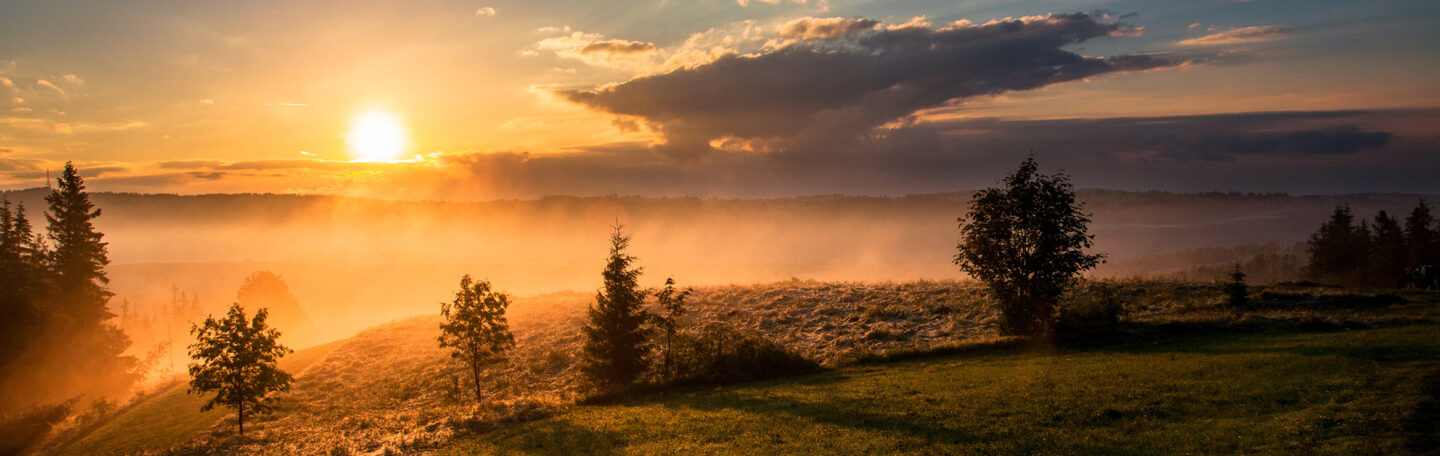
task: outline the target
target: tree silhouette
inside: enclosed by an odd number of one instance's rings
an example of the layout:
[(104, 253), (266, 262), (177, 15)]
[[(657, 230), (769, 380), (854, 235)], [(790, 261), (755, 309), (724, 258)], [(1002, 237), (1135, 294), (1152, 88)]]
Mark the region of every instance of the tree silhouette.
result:
[(460, 280), (460, 289), (450, 303), (441, 303), (441, 313), (445, 320), (440, 326), (439, 346), (451, 348), (451, 356), (465, 362), (472, 372), (477, 402), (481, 399), (480, 371), (487, 365), (504, 360), (505, 353), (516, 345), (509, 328), (505, 313), (509, 303), (508, 295), (492, 290), (489, 281), (473, 282), (468, 273)]
[(673, 377), (674, 372), (674, 341), (678, 328), (678, 319), (686, 313), (685, 300), (692, 291), (688, 288), (682, 291), (676, 290), (674, 278), (667, 278), (663, 289), (655, 294), (662, 313), (654, 316), (655, 324), (664, 332), (665, 338), (663, 348), (664, 352), (661, 375), (667, 378)]
[(244, 309), (237, 302), (230, 307), (226, 316), (219, 320), (207, 316), (203, 323), (192, 327), (191, 332), (196, 338), (196, 342), (188, 347), (192, 361), (188, 368), (192, 378), (187, 392), (202, 395), (207, 392), (215, 392), (214, 396), (202, 406), (202, 411), (209, 410), (219, 404), (236, 410), (239, 433), (243, 437), (246, 410), (256, 413), (267, 411), (271, 406), (263, 399), (271, 392), (288, 390), (292, 377), (277, 367), (278, 359), (293, 351), (278, 342), (280, 331), (266, 327), (268, 312), (265, 308), (258, 308), (253, 317), (247, 320)]
[(97, 326), (114, 315), (106, 310), (106, 305), (112, 294), (105, 287), (109, 280), (104, 270), (109, 263), (106, 243), (102, 241), (103, 235), (95, 230), (92, 221), (103, 213), (90, 200), (83, 180), (73, 165), (67, 162), (61, 176), (57, 178), (57, 187), (45, 198), (50, 208), (46, 215), (49, 235), (54, 245), (51, 261), (55, 277), (55, 285), (61, 294), (64, 314), (82, 328)]
[(23, 351), (26, 344), (33, 341), (47, 323), (47, 311), (40, 299), (49, 292), (50, 278), (47, 273), (47, 254), (42, 238), (34, 233), (25, 212), (23, 204), (18, 204), (12, 212), (9, 199), (0, 197), (0, 370), (9, 365)]
[(596, 294), (596, 303), (587, 309), (588, 323), (582, 328), (585, 338), (581, 360), (581, 370), (594, 384), (604, 387), (623, 385), (633, 382), (646, 367), (645, 358), (650, 348), (647, 343), (649, 331), (644, 324), (649, 317), (641, 308), (646, 292), (637, 285), (642, 269), (630, 267), (637, 259), (625, 253), (630, 237), (622, 232), (623, 225), (616, 225), (612, 234), (609, 260), (602, 274), (604, 288)]
[(954, 262), (973, 277), (986, 285), (1000, 305), (1002, 330), (1013, 334), (1028, 335), (1051, 334), (1057, 321), (1057, 303), (1062, 292), (1073, 283), (1080, 272), (1096, 267), (1103, 259), (1104, 255), (1084, 253), (1092, 245), (1093, 237), (1086, 232), (1090, 216), (1082, 212), (1067, 175), (1060, 173), (1048, 176), (1037, 173), (1038, 167), (1033, 156), (1026, 159), (1015, 173), (1004, 178), (1004, 187), (981, 190), (974, 195), (967, 216), (958, 219), (961, 235)]
[(1436, 221), (1426, 201), (1422, 199), (1418, 202), (1417, 206), (1405, 220), (1404, 234), (1406, 247), (1410, 254), (1407, 258), (1409, 264), (1406, 266), (1431, 265), (1440, 265), (1440, 228), (1436, 228)]
[(300, 306), (298, 301), (284, 280), (278, 275), (269, 271), (258, 271), (246, 277), (236, 292), (236, 300), (244, 308), (265, 308), (270, 314), (270, 325), (284, 330), (287, 334), (286, 342), (293, 344), (302, 341), (312, 340), (316, 328), (314, 323)]
[(1353, 285), (1362, 281), (1361, 277), (1367, 262), (1368, 245), (1370, 241), (1368, 227), (1363, 223), (1359, 226), (1354, 225), (1354, 217), (1348, 205), (1336, 207), (1329, 219), (1310, 237), (1307, 248), (1310, 257), (1307, 273), (1313, 279), (1338, 281)]

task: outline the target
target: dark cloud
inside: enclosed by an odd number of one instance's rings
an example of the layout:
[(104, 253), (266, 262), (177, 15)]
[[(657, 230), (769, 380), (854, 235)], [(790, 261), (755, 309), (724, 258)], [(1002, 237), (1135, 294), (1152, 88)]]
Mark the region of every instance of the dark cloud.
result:
[(787, 38), (808, 40), (841, 38), (853, 36), (861, 32), (874, 29), (880, 22), (876, 20), (864, 18), (806, 18), (795, 19), (780, 29), (780, 37)]
[(1311, 154), (1327, 155), (1352, 154), (1363, 150), (1379, 148), (1386, 145), (1392, 137), (1391, 133), (1380, 131), (1364, 131), (1356, 127), (1335, 128), (1279, 133), (1224, 133), (1206, 136), (1187, 142), (1168, 138), (1162, 146), (1162, 154), (1173, 157), (1202, 160), (1232, 160), (1239, 156), (1246, 155), (1300, 156)]
[[(830, 141), (851, 140), (874, 127), (954, 99), (1032, 89), (1107, 73), (1145, 70), (1176, 65), (1176, 61), (1146, 55), (1125, 55), (1103, 58), (1083, 56), (1063, 48), (1098, 37), (1124, 33), (1131, 30), (1122, 24), (1098, 21), (1094, 16), (1079, 13), (938, 28), (924, 27), (879, 28), (822, 39), (808, 40), (753, 55), (728, 55), (706, 64), (643, 77), (597, 89), (560, 91), (562, 97), (597, 110), (641, 118), (666, 137), (665, 151), (673, 156), (692, 156), (710, 150), (709, 141), (726, 137), (773, 140), (803, 138)], [(831, 24), (836, 31), (863, 29), (865, 22), (851, 22)], [(806, 24), (795, 33), (810, 33), (812, 24)]]
[(592, 42), (582, 47), (577, 51), (581, 54), (589, 54), (602, 53), (626, 55), (646, 53), (654, 51), (655, 47), (652, 43), (621, 40), (603, 40)]
[(406, 182), (441, 183), (456, 194), (478, 194), (501, 198), (542, 196), (546, 194), (763, 197), (827, 194), (888, 195), (966, 190), (992, 185), (1027, 155), (1034, 153), (1047, 171), (1066, 170), (1080, 186), (1136, 190), (1326, 193), (1390, 191), (1440, 193), (1440, 140), (1429, 133), (1404, 135), (1390, 131), (1388, 125), (1421, 124), (1440, 121), (1440, 111), (1345, 111), (1244, 113), (1192, 116), (1014, 121), (986, 119), (916, 124), (863, 138), (852, 144), (830, 148), (790, 148), (761, 154), (723, 148), (692, 162), (676, 162), (643, 144), (627, 143), (567, 155), (481, 154), (445, 157), (445, 176), (410, 179)]

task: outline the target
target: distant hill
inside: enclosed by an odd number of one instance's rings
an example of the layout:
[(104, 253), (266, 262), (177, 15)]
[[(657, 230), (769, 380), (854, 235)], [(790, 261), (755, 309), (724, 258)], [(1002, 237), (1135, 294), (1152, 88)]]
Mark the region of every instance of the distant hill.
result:
[[(116, 300), (143, 310), (169, 298), (172, 286), (197, 295), (204, 308), (217, 309), (232, 301), (242, 278), (258, 270), (271, 270), (285, 278), (304, 312), (335, 337), (384, 321), (429, 311), (449, 295), (462, 273), (490, 279), (501, 289), (523, 295), (562, 290), (591, 292), (598, 286), (611, 224), (623, 223), (634, 236), (633, 251), (646, 271), (641, 284), (658, 286), (668, 275), (688, 284), (750, 283), (797, 278), (828, 280), (870, 280), (949, 279), (962, 277), (951, 261), (957, 237), (956, 219), (966, 210), (970, 192), (887, 197), (821, 196), (753, 200), (631, 197), (554, 197), (469, 203), (383, 200), (317, 195), (234, 194), (185, 196), (164, 194), (94, 193), (93, 200), (105, 212), (95, 223), (106, 236), (113, 264), (109, 269)], [(1349, 204), (1358, 216), (1370, 219), (1378, 209), (1406, 215), (1422, 195), (1380, 194), (1297, 196), (1278, 194), (1133, 192), (1083, 189), (1078, 196), (1094, 214), (1095, 249), (1110, 256), (1096, 275), (1160, 275), (1238, 260), (1255, 246), (1290, 246), (1307, 238), (1337, 205)], [(4, 192), (13, 201), (23, 202), (41, 226), (44, 189)]]

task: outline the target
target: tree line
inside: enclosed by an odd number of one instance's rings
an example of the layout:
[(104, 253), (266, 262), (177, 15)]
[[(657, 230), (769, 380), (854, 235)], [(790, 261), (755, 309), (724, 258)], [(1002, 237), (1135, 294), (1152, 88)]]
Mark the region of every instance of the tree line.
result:
[(107, 308), (111, 295), (105, 268), (109, 264), (107, 244), (92, 222), (103, 212), (91, 202), (83, 180), (72, 163), (67, 163), (46, 198), (45, 231), (37, 233), (23, 204), (12, 205), (7, 198), (0, 200), (0, 386), (0, 410), (14, 410), (34, 404), (78, 400), (94, 400), (124, 394), (141, 376), (141, 363), (135, 357), (123, 355), (131, 341), (111, 320), (115, 315)]
[(1403, 221), (1382, 210), (1373, 219), (1357, 221), (1349, 206), (1338, 206), (1332, 214), (1308, 240), (1307, 251), (1310, 259), (1305, 273), (1311, 280), (1348, 286), (1379, 287), (1403, 287), (1435, 288), (1435, 265), (1440, 264), (1440, 229), (1429, 205), (1422, 199)]

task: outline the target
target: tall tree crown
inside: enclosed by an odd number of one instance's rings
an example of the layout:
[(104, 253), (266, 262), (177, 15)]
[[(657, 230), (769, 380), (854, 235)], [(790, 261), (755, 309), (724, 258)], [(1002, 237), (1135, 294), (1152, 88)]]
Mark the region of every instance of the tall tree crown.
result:
[(616, 225), (610, 239), (611, 243), (607, 265), (602, 273), (603, 289), (596, 294), (596, 302), (587, 310), (588, 322), (584, 327), (585, 343), (582, 355), (582, 371), (597, 384), (605, 386), (629, 384), (646, 368), (645, 358), (649, 351), (648, 340), (649, 330), (644, 324), (649, 318), (642, 308), (647, 291), (640, 288), (638, 284), (641, 268), (631, 267), (636, 258), (625, 253), (631, 238), (622, 231), (623, 226)]
[(1103, 255), (1085, 253), (1092, 246), (1093, 238), (1087, 231), (1090, 219), (1077, 200), (1067, 175), (1060, 172), (1049, 176), (1038, 173), (1038, 165), (1031, 156), (1025, 160), (1015, 172), (1004, 179), (1004, 187), (981, 190), (974, 195), (967, 216), (959, 219), (961, 236), (954, 262), (974, 278), (986, 284), (1001, 305), (1003, 325), (1008, 332), (1023, 334), (1036, 334), (1049, 331), (1056, 320), (1057, 300), (1065, 288), (1072, 284), (1080, 272), (1094, 268), (1104, 259)]

